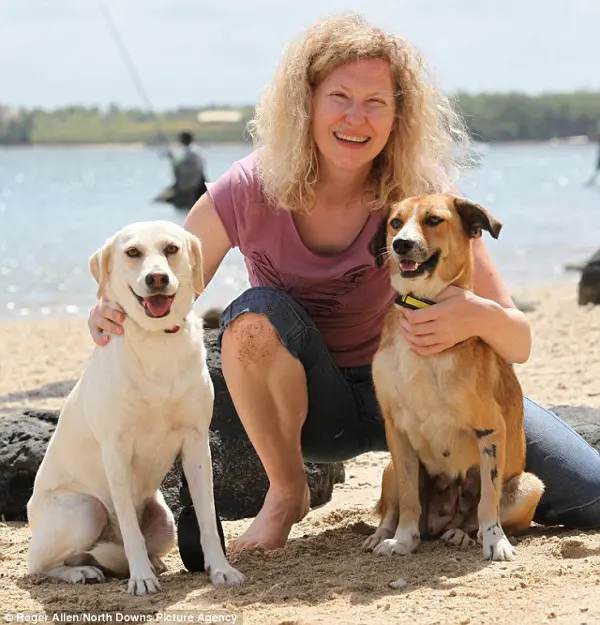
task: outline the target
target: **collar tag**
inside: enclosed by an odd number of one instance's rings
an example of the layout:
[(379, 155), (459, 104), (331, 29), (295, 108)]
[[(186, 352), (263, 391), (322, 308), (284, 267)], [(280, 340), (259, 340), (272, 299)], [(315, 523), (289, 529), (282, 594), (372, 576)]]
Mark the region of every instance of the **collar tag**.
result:
[(394, 301), (395, 305), (396, 305), (413, 310), (425, 308), (431, 306), (435, 304), (435, 302), (426, 299), (422, 299), (417, 297), (411, 293), (403, 295), (399, 294)]
[(165, 333), (172, 334), (177, 333), (181, 328), (181, 326), (177, 325), (176, 325), (171, 328), (172, 329), (164, 330)]

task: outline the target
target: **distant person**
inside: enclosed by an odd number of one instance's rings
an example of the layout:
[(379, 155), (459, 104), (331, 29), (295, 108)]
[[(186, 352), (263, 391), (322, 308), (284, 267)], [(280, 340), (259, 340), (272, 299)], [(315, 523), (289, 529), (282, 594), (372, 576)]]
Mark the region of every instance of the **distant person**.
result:
[(194, 141), (193, 135), (189, 132), (181, 132), (178, 138), (180, 143), (183, 147), (183, 154), (178, 158), (169, 150), (167, 154), (172, 163), (174, 179), (174, 184), (159, 195), (155, 200), (171, 203), (177, 208), (189, 210), (200, 196), (206, 193), (205, 163)]

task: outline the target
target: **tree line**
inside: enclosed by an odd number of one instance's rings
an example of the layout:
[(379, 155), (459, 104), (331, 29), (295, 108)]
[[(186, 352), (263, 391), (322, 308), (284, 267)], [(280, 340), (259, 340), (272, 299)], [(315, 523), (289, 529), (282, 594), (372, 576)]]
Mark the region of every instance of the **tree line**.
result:
[[(192, 130), (199, 142), (241, 142), (251, 140), (245, 128), (254, 111), (251, 106), (243, 107), (241, 120), (234, 123), (221, 122), (200, 124), (197, 120), (199, 109), (183, 108), (154, 115), (141, 109), (126, 109), (113, 105), (107, 108), (74, 106), (51, 110), (37, 109), (10, 109), (0, 106), (0, 145), (108, 143), (161, 143), (167, 137), (172, 140), (181, 130)], [(528, 95), (520, 93), (486, 93), (480, 94), (458, 93), (451, 97), (466, 123), (473, 138), (484, 142), (541, 140), (582, 135), (595, 138), (600, 128), (600, 92), (581, 91), (559, 94)]]

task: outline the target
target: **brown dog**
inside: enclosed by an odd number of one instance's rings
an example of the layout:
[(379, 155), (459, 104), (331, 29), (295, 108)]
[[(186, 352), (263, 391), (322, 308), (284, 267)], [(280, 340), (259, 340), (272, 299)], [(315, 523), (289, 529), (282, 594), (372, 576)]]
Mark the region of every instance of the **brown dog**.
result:
[(543, 484), (535, 475), (525, 472), (525, 445), (522, 391), (512, 367), (479, 338), (473, 337), (436, 355), (424, 357), (413, 352), (399, 330), (402, 296), (414, 294), (416, 306), (421, 306), (419, 299), (432, 302), (444, 288), (451, 284), (471, 291), (473, 287), (473, 266), (471, 240), (486, 230), (496, 239), (502, 226), (482, 207), (462, 199), (438, 195), (409, 198), (393, 206), (372, 242), (371, 249), (379, 265), (388, 264), (392, 283), (399, 296), (385, 319), (380, 345), (373, 362), (373, 375), (376, 392), (385, 419), (386, 437), (392, 458), (384, 473), (379, 508), (383, 518), (377, 530), (365, 543), (365, 549), (388, 555), (412, 553), (419, 544), (424, 479), (420, 475), (420, 467), (424, 467), (429, 479), (448, 485), (455, 501), (447, 510), (453, 522), (447, 523), (442, 539), (455, 544), (471, 543), (466, 533), (471, 530), (477, 497), (478, 536), (487, 560), (513, 560), (515, 553), (504, 532), (525, 530), (530, 524), (544, 488)]

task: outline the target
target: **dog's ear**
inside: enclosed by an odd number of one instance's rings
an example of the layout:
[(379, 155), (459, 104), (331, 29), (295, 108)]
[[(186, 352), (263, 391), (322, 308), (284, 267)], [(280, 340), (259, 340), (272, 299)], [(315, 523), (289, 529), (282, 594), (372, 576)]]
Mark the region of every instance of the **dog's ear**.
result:
[(479, 205), (462, 198), (454, 198), (454, 205), (461, 219), (464, 230), (468, 237), (473, 238), (477, 238), (481, 236), (483, 230), (488, 231), (494, 239), (498, 238), (502, 225), (499, 221), (494, 218), (489, 211)]
[(89, 268), (92, 275), (98, 284), (97, 294), (97, 298), (103, 297), (108, 277), (112, 269), (112, 261), (114, 242), (114, 238), (111, 238), (100, 248), (93, 253), (89, 261)]
[(194, 290), (197, 295), (199, 295), (204, 291), (204, 287), (203, 262), (200, 239), (188, 231), (188, 253), (192, 270), (192, 281)]
[(369, 251), (374, 256), (377, 267), (383, 267), (386, 255), (387, 239), (387, 223), (389, 215), (389, 210), (387, 210), (381, 219), (376, 232), (369, 244)]

